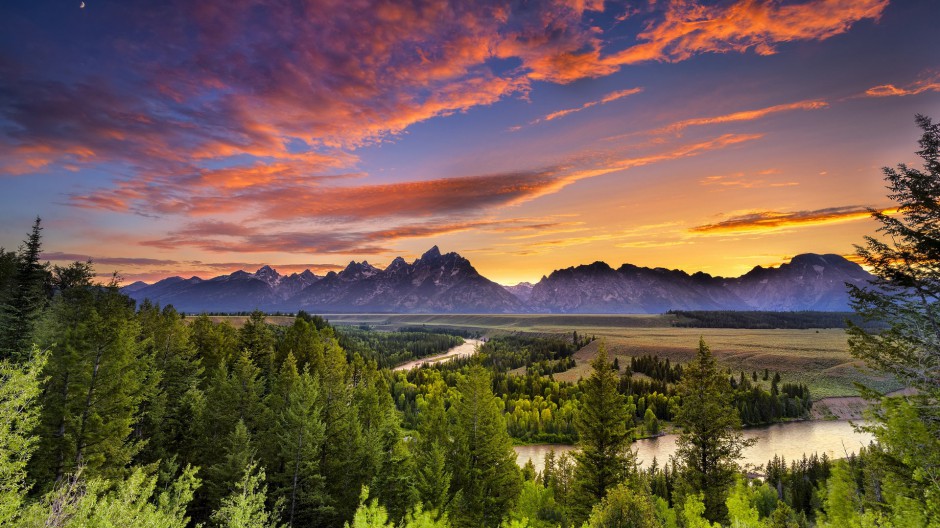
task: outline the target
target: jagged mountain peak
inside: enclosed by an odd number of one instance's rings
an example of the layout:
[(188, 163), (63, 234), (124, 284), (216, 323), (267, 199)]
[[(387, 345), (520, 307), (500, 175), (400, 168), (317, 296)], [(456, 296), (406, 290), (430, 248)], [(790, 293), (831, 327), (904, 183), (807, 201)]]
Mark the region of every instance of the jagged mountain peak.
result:
[(421, 260), (428, 260), (435, 259), (441, 257), (441, 253), (437, 245), (434, 245), (427, 251), (421, 256)]

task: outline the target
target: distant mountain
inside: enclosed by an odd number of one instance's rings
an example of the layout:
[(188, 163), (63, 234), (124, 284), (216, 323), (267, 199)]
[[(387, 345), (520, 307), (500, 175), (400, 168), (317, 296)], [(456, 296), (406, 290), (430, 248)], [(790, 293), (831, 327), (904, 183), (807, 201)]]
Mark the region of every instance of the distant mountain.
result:
[(341, 272), (328, 274), (321, 280), (287, 301), (286, 306), (313, 312), (336, 311), (357, 311), (448, 313), (505, 313), (526, 311), (524, 304), (499, 285), (481, 276), (466, 259), (456, 253), (441, 254), (435, 245), (410, 265), (399, 256), (383, 271), (365, 262), (360, 263), (352, 262)]
[(226, 312), (255, 310), (294, 312), (301, 309), (311, 312), (492, 313), (660, 313), (670, 310), (699, 310), (844, 311), (850, 309), (845, 282), (862, 286), (874, 278), (862, 268), (838, 255), (803, 254), (776, 268), (757, 267), (737, 278), (714, 277), (706, 273), (641, 267), (625, 264), (615, 270), (603, 262), (557, 270), (534, 285), (526, 282), (504, 288), (480, 275), (468, 260), (456, 253), (441, 254), (436, 245), (411, 264), (398, 256), (384, 270), (365, 262), (351, 262), (344, 270), (319, 277), (308, 270), (285, 276), (267, 265), (252, 273), (240, 271), (210, 279), (171, 277), (150, 285), (138, 282), (121, 290), (136, 300), (146, 299), (187, 312), (210, 311)]
[(531, 310), (560, 313), (661, 313), (672, 309), (685, 310), (753, 310), (794, 311), (799, 310), (844, 311), (850, 309), (845, 283), (865, 286), (873, 277), (858, 265), (838, 255), (803, 254), (776, 268), (756, 267), (745, 275), (735, 278), (716, 277), (700, 272), (689, 275), (684, 271), (641, 267), (625, 264), (616, 270), (602, 262), (559, 270), (544, 278), (533, 287), (528, 303)]
[(534, 285), (529, 282), (521, 282), (517, 284), (509, 286), (504, 286), (504, 288), (515, 296), (524, 303), (528, 303)]
[(285, 277), (267, 265), (252, 273), (240, 271), (206, 280), (196, 277), (186, 279), (179, 277), (171, 277), (143, 287), (138, 282), (121, 289), (125, 294), (138, 301), (146, 299), (162, 305), (172, 304), (178, 310), (186, 312), (224, 312), (247, 311), (255, 309), (272, 310), (280, 303), (318, 281), (318, 277), (308, 270)]

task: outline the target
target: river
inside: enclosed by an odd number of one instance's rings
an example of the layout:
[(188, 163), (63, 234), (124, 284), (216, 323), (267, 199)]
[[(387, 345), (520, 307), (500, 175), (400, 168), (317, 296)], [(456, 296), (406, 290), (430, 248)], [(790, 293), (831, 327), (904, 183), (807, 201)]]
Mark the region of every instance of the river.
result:
[[(757, 466), (764, 464), (776, 454), (781, 455), (788, 461), (816, 453), (820, 455), (824, 453), (831, 458), (842, 458), (849, 454), (858, 452), (859, 448), (868, 444), (873, 438), (871, 434), (856, 432), (849, 421), (799, 421), (745, 429), (744, 437), (757, 439), (757, 443), (744, 451), (744, 457), (739, 463)], [(661, 466), (675, 451), (676, 435), (665, 435), (655, 438), (638, 440), (631, 446), (637, 451), (638, 461), (645, 466), (655, 457)], [(537, 471), (542, 471), (544, 464), (544, 456), (553, 448), (557, 454), (574, 450), (575, 446), (565, 445), (538, 444), (538, 445), (515, 446), (517, 461), (521, 466), (531, 459)]]
[(477, 347), (483, 343), (478, 339), (466, 339), (463, 344), (455, 346), (444, 353), (415, 360), (398, 366), (393, 369), (395, 371), (401, 371), (410, 370), (425, 364), (432, 363), (445, 362), (457, 357), (464, 357), (473, 355), (477, 351)]

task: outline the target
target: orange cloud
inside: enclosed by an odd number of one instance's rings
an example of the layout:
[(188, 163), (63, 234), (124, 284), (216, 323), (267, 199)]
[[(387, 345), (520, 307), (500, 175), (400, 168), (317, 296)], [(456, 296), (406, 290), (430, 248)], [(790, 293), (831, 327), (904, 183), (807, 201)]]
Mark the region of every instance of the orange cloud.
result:
[(871, 97), (882, 97), (915, 95), (930, 91), (935, 92), (940, 92), (940, 73), (932, 73), (924, 76), (920, 79), (909, 84), (903, 87), (898, 87), (893, 84), (888, 84), (876, 86), (866, 90), (865, 95)]
[(605, 58), (607, 64), (625, 65), (649, 61), (674, 62), (684, 60), (701, 53), (746, 52), (749, 48), (762, 55), (774, 54), (777, 44), (799, 40), (823, 40), (845, 32), (856, 22), (866, 19), (878, 19), (888, 4), (889, 0), (813, 0), (799, 4), (783, 5), (778, 2), (765, 0), (740, 0), (730, 4), (707, 6), (691, 0), (674, 0), (669, 2), (663, 19), (650, 25), (638, 35), (638, 40), (645, 41)]
[(772, 114), (796, 110), (813, 110), (826, 108), (830, 105), (826, 101), (812, 100), (771, 106), (758, 109), (742, 111), (716, 116), (689, 119), (676, 122), (666, 126), (649, 132), (651, 134), (676, 133), (688, 127), (757, 120)]
[(629, 89), (617, 91), (608, 94), (598, 100), (587, 102), (578, 107), (556, 111), (549, 114), (530, 123), (533, 124), (543, 121), (549, 121), (584, 110), (591, 107), (604, 104), (632, 95), (642, 92), (643, 88), (638, 87)]
[[(872, 212), (870, 208), (859, 206), (841, 206), (816, 210), (790, 212), (768, 211), (762, 211), (740, 215), (715, 223), (697, 226), (690, 229), (690, 233), (709, 235), (734, 235), (777, 231), (794, 227), (805, 227), (866, 219), (871, 218)], [(895, 213), (896, 209), (884, 209), (881, 213), (888, 214)]]

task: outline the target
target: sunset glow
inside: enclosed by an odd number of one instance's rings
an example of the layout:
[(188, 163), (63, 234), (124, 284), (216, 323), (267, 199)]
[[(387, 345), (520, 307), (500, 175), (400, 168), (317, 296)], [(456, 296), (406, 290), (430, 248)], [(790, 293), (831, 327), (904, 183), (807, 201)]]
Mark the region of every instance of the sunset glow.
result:
[(504, 284), (533, 281), (557, 268), (602, 261), (735, 275), (806, 252), (847, 254), (877, 227), (869, 210), (890, 212), (880, 167), (915, 161), (916, 112), (940, 119), (940, 58), (937, 35), (940, 11), (933, 1), (846, 0), (611, 1), (558, 0), (539, 2), (360, 1), (94, 2), (12, 1), (0, 6), (0, 246), (15, 250), (37, 215), (43, 217), (45, 258), (57, 263), (93, 258), (98, 273), (151, 282), (171, 275), (208, 277), (269, 264), (284, 274), (309, 268), (319, 275), (363, 259), (381, 267), (400, 255), (411, 261), (433, 245), (466, 256), (483, 276)]

